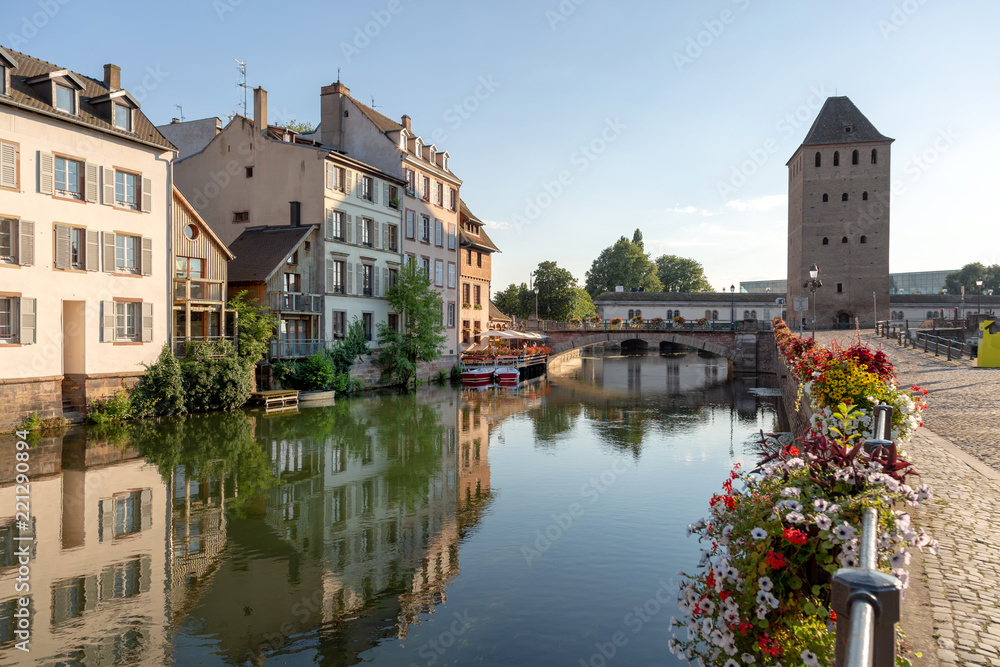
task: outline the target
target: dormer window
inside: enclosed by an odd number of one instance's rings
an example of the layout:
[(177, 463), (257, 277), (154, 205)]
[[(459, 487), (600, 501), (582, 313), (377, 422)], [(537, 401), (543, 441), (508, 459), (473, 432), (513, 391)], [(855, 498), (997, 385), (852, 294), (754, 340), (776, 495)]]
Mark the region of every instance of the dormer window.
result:
[(68, 86), (57, 84), (55, 86), (55, 107), (60, 110), (70, 114), (76, 114), (76, 95), (74, 90)]
[(18, 67), (17, 61), (4, 49), (0, 46), (0, 95), (10, 95), (10, 75), (12, 70)]
[(1, 63), (0, 64), (0, 95), (7, 95), (8, 93), (7, 80), (8, 68)]
[(120, 104), (114, 104), (114, 124), (116, 128), (128, 131), (132, 131), (132, 109), (126, 105)]
[(415, 139), (415, 147), (414, 151), (417, 157), (422, 157), (422, 142), (420, 138)]
[(446, 171), (448, 171), (448, 166), (449, 156), (446, 152), (442, 157), (442, 168)]
[(844, 128), (845, 133), (848, 134), (852, 134), (853, 132), (853, 126), (851, 125), (846, 125)]

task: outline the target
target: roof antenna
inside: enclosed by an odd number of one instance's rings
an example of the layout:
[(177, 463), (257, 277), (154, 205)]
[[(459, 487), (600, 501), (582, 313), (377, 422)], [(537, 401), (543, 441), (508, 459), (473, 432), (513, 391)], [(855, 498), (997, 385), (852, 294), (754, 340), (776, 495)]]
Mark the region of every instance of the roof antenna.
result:
[(242, 80), (237, 82), (237, 87), (243, 88), (243, 102), (242, 106), (243, 110), (243, 116), (247, 118), (247, 91), (249, 87), (247, 84), (247, 76), (246, 72), (247, 68), (246, 62), (238, 59), (234, 59), (242, 76)]
[(338, 77), (337, 82), (340, 83), (341, 79), (341, 70), (338, 66)]
[(185, 118), (183, 114), (183, 109), (181, 104), (176, 104), (173, 106), (179, 110), (179, 114), (180, 116), (179, 120), (184, 123), (185, 119)]
[(375, 109), (380, 108), (376, 106), (374, 102), (374, 98), (372, 95), (371, 100), (371, 108), (373, 109)]

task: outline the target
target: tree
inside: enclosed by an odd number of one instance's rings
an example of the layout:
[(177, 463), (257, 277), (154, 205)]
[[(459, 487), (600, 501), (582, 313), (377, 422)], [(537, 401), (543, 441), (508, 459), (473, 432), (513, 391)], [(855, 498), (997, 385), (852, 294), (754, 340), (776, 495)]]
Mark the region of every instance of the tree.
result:
[(663, 255), (655, 259), (658, 276), (663, 285), (663, 290), (667, 292), (710, 292), (715, 291), (704, 276), (702, 264), (692, 259), (684, 258), (674, 255)]
[(381, 347), (376, 362), (382, 369), (382, 378), (404, 387), (408, 386), (411, 379), (416, 380), (417, 362), (434, 362), (440, 355), (440, 347), (446, 340), (442, 318), (442, 301), (439, 293), (431, 287), (431, 277), (411, 259), (399, 272), (397, 282), (386, 291), (386, 298), (392, 310), (400, 314), (400, 326), (398, 332), (382, 321), (377, 324), (378, 336)]
[[(986, 266), (977, 262), (965, 265), (958, 271), (950, 273), (945, 277), (945, 288), (947, 293), (953, 295), (961, 295), (961, 287), (964, 286), (966, 297), (978, 296), (981, 289), (983, 293), (991, 289), (996, 293), (1000, 293), (1000, 265)], [(976, 285), (976, 280), (983, 280), (982, 287)]]
[(573, 296), (568, 318), (577, 318), (584, 319), (596, 315), (596, 309), (592, 299), (585, 289), (577, 287), (573, 288)]
[(265, 356), (268, 350), (271, 340), (274, 336), (278, 322), (277, 316), (261, 306), (248, 302), (245, 297), (250, 293), (244, 289), (232, 297), (227, 305), (228, 309), (236, 312), (237, 316), (236, 324), (238, 353), (239, 357), (251, 360), (254, 364)]
[(492, 300), (499, 310), (504, 314), (524, 319), (534, 316), (534, 296), (525, 283), (518, 285), (512, 283), (505, 290), (495, 293)]
[(644, 251), (643, 236), (641, 230), (637, 228), (633, 235), (632, 241), (639, 249)]
[[(614, 290), (617, 285), (622, 285), (627, 291), (634, 288), (652, 292), (662, 291), (662, 284), (656, 273), (656, 267), (639, 245), (622, 236), (614, 245), (603, 250), (597, 259), (593, 261), (591, 269), (587, 272), (585, 288), (592, 298), (602, 293)], [(641, 242), (641, 233), (638, 238)]]
[(574, 299), (574, 289), (576, 289), (576, 281), (571, 272), (557, 266), (555, 261), (544, 261), (539, 264), (535, 272), (534, 286), (538, 289), (538, 313), (541, 318), (563, 321), (569, 319)]
[(298, 133), (305, 133), (312, 132), (315, 128), (311, 123), (303, 121), (299, 121), (292, 119), (285, 127), (289, 130)]

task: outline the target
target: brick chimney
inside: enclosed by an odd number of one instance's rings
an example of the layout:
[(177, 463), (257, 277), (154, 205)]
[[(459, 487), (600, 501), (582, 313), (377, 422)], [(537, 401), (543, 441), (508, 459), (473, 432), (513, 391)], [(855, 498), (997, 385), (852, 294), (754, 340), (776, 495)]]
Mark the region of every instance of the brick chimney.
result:
[(254, 88), (254, 121), (256, 129), (262, 133), (266, 133), (267, 129), (267, 91), (260, 87)]
[(345, 114), (349, 114), (353, 106), (349, 101), (350, 89), (339, 81), (321, 88), (321, 117), (320, 122), (321, 132), (320, 140), (323, 145), (339, 150), (344, 150), (344, 136)]
[(403, 115), (401, 119), (401, 123), (404, 128), (409, 132), (411, 132), (411, 118), (407, 115)]
[(119, 66), (112, 64), (104, 64), (104, 83), (112, 91), (120, 89), (120, 74), (121, 70)]

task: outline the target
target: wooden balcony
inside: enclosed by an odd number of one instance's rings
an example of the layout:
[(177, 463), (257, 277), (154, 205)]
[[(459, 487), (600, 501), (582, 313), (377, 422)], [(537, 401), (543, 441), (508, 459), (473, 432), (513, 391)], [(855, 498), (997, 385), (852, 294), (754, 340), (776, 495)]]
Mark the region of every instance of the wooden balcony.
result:
[(293, 292), (268, 292), (268, 306), (272, 312), (278, 313), (282, 312), (289, 313), (322, 313), (322, 295)]
[(174, 279), (174, 303), (194, 302), (211, 303), (223, 303), (225, 299), (225, 282), (218, 280), (196, 279)]

